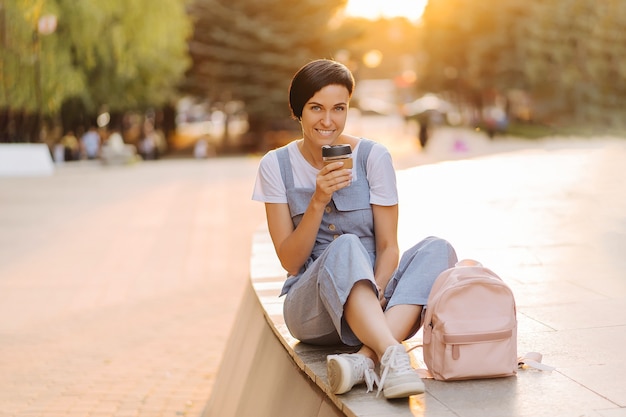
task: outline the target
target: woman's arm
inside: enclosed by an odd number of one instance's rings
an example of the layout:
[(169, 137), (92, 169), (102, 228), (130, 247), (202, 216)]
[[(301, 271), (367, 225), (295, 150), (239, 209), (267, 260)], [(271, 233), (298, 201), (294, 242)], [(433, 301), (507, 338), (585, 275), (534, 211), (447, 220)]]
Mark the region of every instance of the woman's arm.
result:
[(317, 206), (313, 201), (309, 205), (298, 227), (294, 230), (289, 208), (287, 204), (281, 204), (265, 203), (268, 228), (278, 257), (284, 269), (291, 275), (296, 275), (309, 257), (313, 248), (323, 213), (324, 205), (320, 210)]
[(297, 274), (312, 252), (322, 219), (325, 207), (329, 202), (334, 192), (349, 185), (351, 180), (351, 170), (341, 168), (344, 162), (336, 162), (320, 170), (316, 180), (316, 189), (298, 227), (294, 229), (288, 205), (284, 203), (266, 203), (266, 214), (269, 231), (277, 254), (283, 268), (291, 275)]
[[(391, 206), (372, 205), (374, 220), (374, 231), (376, 242), (376, 264), (374, 268), (374, 275), (377, 285), (384, 291), (391, 277), (398, 265), (399, 257), (399, 249), (397, 237), (398, 217), (398, 204)], [(382, 293), (380, 297), (382, 300)]]

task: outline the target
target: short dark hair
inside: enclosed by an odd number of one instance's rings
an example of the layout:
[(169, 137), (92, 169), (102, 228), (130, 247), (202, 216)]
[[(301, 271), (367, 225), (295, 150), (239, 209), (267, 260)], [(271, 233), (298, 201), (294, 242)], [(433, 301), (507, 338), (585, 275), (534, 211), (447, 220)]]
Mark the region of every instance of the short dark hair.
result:
[(327, 59), (319, 59), (310, 62), (299, 69), (292, 79), (289, 89), (289, 103), (292, 117), (297, 120), (301, 119), (304, 106), (310, 98), (323, 88), (329, 85), (341, 85), (346, 87), (351, 98), (355, 83), (352, 73), (346, 66), (338, 62)]

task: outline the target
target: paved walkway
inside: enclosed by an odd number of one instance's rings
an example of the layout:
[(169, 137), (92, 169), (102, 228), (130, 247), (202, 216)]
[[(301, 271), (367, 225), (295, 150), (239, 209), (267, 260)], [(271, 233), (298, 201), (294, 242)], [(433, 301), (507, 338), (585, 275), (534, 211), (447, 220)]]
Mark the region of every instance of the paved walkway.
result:
[(26, 417), (105, 416), (126, 417), (199, 416), (208, 401), (221, 356), (248, 277), (251, 234), (264, 219), (261, 206), (249, 201), (257, 160), (249, 158), (159, 161), (123, 167), (103, 167), (95, 163), (65, 164), (52, 177), (0, 179), (0, 416)]
[(460, 258), (474, 258), (494, 270), (513, 288), (518, 308), (518, 350), (520, 354), (535, 351), (543, 353), (544, 362), (557, 368), (553, 373), (545, 373), (527, 370), (511, 380), (453, 384), (431, 381), (427, 383), (428, 394), (437, 401), (425, 402), (426, 416), (495, 416), (585, 416), (626, 417), (626, 360), (624, 356), (626, 341), (626, 184), (626, 141), (573, 141), (565, 148), (560, 140), (543, 143), (538, 148), (459, 161), (446, 162), (410, 169), (399, 173), (399, 186), (401, 194), (400, 242), (404, 247), (431, 233), (444, 237), (454, 244)]
[[(127, 167), (104, 167), (92, 163), (66, 164), (50, 177), (0, 179), (0, 417), (129, 416), (199, 416), (207, 401), (248, 274), (251, 234), (264, 219), (262, 206), (249, 200), (258, 158), (248, 157), (205, 160), (170, 160), (146, 162)], [(496, 399), (486, 392), (484, 399), (508, 402), (511, 416), (532, 416), (535, 404), (554, 403), (553, 415), (626, 416), (626, 363), (622, 351), (626, 341), (626, 260), (622, 253), (626, 243), (626, 141), (544, 141), (535, 145), (506, 139), (489, 142), (483, 136), (461, 131), (440, 130), (425, 153), (406, 135), (380, 136), (395, 154), (402, 202), (400, 236), (403, 247), (430, 233), (445, 237), (455, 244), (460, 256), (479, 259), (510, 283), (517, 297), (520, 321), (519, 350), (544, 352), (544, 361), (558, 368), (556, 373), (538, 375), (513, 398)], [(481, 402), (440, 389), (436, 395), (460, 416), (481, 415)], [(378, 122), (362, 128), (374, 139), (383, 131)]]

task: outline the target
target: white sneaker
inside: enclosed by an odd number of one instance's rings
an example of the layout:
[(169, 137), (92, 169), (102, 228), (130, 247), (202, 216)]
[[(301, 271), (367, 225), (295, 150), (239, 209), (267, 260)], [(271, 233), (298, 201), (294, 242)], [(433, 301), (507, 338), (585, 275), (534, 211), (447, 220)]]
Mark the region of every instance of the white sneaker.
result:
[(354, 353), (356, 354), (339, 354), (327, 356), (327, 369), (328, 381), (331, 389), (334, 394), (342, 394), (352, 389), (354, 385), (366, 383), (368, 392), (372, 391), (377, 378), (374, 368), (374, 364), (371, 359), (363, 355)]
[(387, 399), (399, 398), (403, 398), (424, 392), (425, 388), (423, 383), (416, 370), (411, 367), (409, 355), (402, 344), (388, 347), (381, 360), (381, 377), (378, 386), (378, 396), (381, 391)]

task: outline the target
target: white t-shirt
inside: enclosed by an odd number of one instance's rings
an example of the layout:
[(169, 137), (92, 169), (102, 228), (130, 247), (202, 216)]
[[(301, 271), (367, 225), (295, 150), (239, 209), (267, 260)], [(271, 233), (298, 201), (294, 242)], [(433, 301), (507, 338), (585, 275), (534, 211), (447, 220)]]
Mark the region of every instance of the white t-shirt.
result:
[[(367, 178), (370, 186), (370, 204), (385, 206), (391, 206), (398, 203), (398, 196), (395, 173), (390, 153), (382, 144), (375, 143), (371, 150), (366, 163)], [(282, 179), (276, 150), (271, 150), (261, 159), (254, 188), (252, 200), (268, 203), (287, 203), (286, 189)], [(316, 177), (319, 170), (308, 163), (299, 150), (297, 140), (287, 144), (290, 161), (292, 166), (295, 187), (302, 188), (315, 189), (316, 183)], [(360, 141), (353, 151), (352, 156), (356, 162), (358, 156)], [(357, 170), (353, 168), (353, 182), (357, 179)]]

